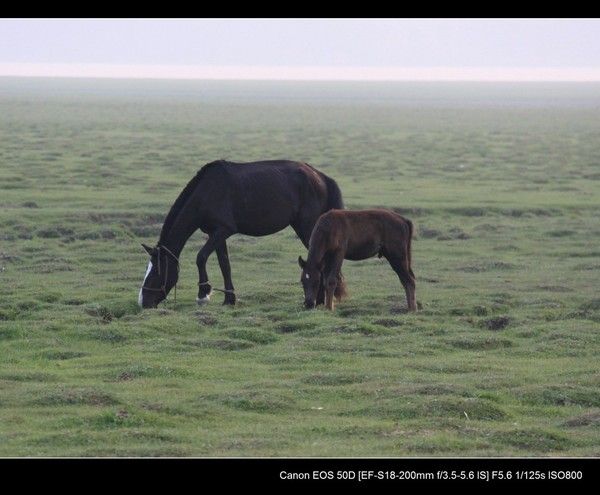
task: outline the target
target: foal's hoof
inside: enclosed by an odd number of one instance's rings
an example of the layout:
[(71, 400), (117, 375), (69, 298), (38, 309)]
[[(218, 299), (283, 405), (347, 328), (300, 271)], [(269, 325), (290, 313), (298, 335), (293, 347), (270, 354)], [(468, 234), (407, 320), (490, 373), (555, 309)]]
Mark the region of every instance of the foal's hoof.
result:
[(208, 294), (201, 298), (199, 297), (196, 298), (197, 305), (201, 306), (208, 303), (210, 300), (210, 294)]

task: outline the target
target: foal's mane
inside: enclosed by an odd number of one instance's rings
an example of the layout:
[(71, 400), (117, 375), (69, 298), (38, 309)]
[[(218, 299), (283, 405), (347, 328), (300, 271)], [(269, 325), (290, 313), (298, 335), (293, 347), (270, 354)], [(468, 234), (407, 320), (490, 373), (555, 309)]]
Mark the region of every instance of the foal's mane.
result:
[(320, 262), (324, 252), (324, 244), (325, 236), (331, 229), (332, 224), (328, 214), (324, 214), (317, 222), (312, 233), (309, 241), (308, 260), (315, 261), (316, 263), (318, 256)]
[(164, 221), (159, 238), (159, 244), (163, 244), (178, 216), (184, 207), (190, 197), (198, 185), (203, 175), (210, 166), (223, 162), (222, 159), (218, 161), (209, 163), (203, 166), (189, 182), (184, 188), (173, 204)]

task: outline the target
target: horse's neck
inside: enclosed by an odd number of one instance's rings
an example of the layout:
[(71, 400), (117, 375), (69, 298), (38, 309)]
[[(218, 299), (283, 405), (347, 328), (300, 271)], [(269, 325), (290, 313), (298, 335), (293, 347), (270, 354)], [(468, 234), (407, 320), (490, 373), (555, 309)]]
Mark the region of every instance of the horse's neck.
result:
[(170, 228), (168, 233), (161, 233), (161, 237), (159, 243), (163, 245), (173, 252), (178, 258), (186, 243), (193, 233), (198, 229), (198, 225), (194, 222), (194, 218), (190, 215), (183, 215), (180, 213), (177, 219)]

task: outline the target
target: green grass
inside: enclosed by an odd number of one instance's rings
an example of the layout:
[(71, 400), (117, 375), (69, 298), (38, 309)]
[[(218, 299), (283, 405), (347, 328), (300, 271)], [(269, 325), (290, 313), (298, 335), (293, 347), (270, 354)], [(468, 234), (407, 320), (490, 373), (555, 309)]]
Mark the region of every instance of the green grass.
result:
[[(598, 85), (376, 85), (244, 84), (16, 80), (0, 79), (0, 456), (534, 456), (600, 456), (600, 373), (598, 368), (600, 317), (600, 126)], [(155, 243), (167, 209), (201, 164), (220, 158), (242, 161), (282, 157), (307, 161), (338, 180), (349, 208), (380, 206), (397, 209), (413, 220), (417, 228), (412, 257), (421, 311), (407, 315), (401, 283), (382, 259), (344, 263), (350, 295), (334, 312), (305, 311), (296, 258), (305, 251), (291, 229), (261, 239), (235, 235), (228, 244), (239, 305), (223, 308), (219, 292), (206, 307), (196, 307), (196, 253), (206, 237), (197, 232), (182, 253), (177, 305), (171, 300), (156, 310), (140, 311), (136, 299), (148, 259), (138, 242)], [(208, 266), (211, 283), (223, 287), (215, 257)]]

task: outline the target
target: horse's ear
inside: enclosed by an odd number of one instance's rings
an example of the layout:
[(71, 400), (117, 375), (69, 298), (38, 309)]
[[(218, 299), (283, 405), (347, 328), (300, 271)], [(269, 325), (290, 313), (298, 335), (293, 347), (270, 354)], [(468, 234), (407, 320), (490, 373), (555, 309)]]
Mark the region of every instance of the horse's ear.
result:
[(148, 255), (152, 256), (153, 252), (154, 252), (154, 248), (150, 247), (143, 243), (141, 243), (141, 244), (144, 249), (148, 254)]
[(306, 265), (306, 263), (302, 258), (300, 255), (298, 258), (298, 263), (301, 269), (304, 269)]

